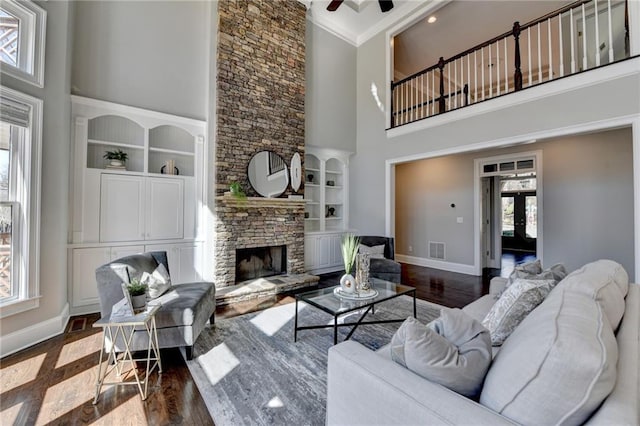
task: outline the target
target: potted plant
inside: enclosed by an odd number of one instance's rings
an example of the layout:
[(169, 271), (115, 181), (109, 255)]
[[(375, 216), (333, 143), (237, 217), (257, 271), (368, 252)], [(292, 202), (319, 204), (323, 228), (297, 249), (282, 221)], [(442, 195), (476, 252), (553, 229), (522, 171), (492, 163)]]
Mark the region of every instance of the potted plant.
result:
[(147, 284), (142, 284), (139, 280), (134, 278), (130, 282), (127, 286), (127, 290), (128, 290), (131, 297), (132, 303), (132, 308), (135, 309), (143, 308), (146, 304), (146, 296)]
[(341, 248), (345, 269), (345, 273), (340, 280), (341, 290), (346, 293), (354, 293), (356, 290), (356, 282), (354, 278), (351, 274), (359, 248), (360, 238), (353, 234), (347, 233), (342, 236), (341, 244)]
[(246, 196), (239, 182), (232, 182), (230, 185), (230, 191), (233, 196), (240, 199), (244, 199), (247, 197)]
[(128, 154), (120, 149), (112, 151), (106, 151), (103, 158), (110, 160), (110, 165), (116, 167), (123, 167), (128, 158)]

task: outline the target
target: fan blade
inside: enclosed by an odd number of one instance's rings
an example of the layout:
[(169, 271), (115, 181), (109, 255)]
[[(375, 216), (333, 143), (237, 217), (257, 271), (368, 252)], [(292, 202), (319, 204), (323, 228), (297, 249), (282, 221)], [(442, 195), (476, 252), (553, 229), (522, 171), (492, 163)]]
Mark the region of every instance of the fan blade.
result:
[(389, 10), (393, 9), (394, 6), (392, 0), (378, 0), (380, 7), (381, 10), (384, 14), (384, 12), (388, 12)]
[(330, 11), (334, 11), (342, 4), (344, 0), (332, 0), (328, 6), (327, 5), (327, 10)]

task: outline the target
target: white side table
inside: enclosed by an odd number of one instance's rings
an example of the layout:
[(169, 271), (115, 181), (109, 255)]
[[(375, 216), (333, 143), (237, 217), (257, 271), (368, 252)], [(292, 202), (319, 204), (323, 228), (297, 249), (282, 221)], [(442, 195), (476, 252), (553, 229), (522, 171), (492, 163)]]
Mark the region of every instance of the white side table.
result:
[[(149, 374), (157, 367), (158, 373), (162, 374), (162, 369), (156, 330), (155, 314), (161, 305), (149, 305), (146, 310), (131, 316), (108, 318), (102, 318), (94, 323), (93, 327), (103, 328), (103, 341), (100, 356), (95, 397), (92, 404), (97, 404), (101, 389), (103, 385), (137, 385), (143, 401), (147, 396)], [(144, 327), (148, 334), (149, 340), (146, 358), (133, 358), (130, 346), (136, 328)], [(135, 377), (135, 381), (129, 382), (104, 382), (107, 375), (115, 369), (119, 378), (122, 372), (122, 364), (129, 362)], [(136, 361), (146, 362), (146, 371), (144, 378), (139, 375), (135, 366)], [(124, 351), (118, 355), (115, 344), (119, 336), (124, 343)], [(107, 364), (103, 369), (103, 356), (104, 352), (108, 352)]]

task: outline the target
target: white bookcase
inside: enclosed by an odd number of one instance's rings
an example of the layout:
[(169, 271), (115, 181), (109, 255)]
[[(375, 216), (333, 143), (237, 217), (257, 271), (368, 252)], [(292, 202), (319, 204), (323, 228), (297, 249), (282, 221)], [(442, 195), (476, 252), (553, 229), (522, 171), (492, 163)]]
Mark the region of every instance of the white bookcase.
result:
[(325, 273), (339, 270), (343, 268), (340, 246), (341, 237), (348, 229), (348, 199), (348, 169), (351, 152), (306, 146), (304, 169), (305, 174), (305, 269), (311, 273)]
[[(202, 250), (206, 236), (198, 233), (205, 228), (203, 214), (197, 207), (206, 205), (206, 195), (204, 163), (206, 122), (76, 96), (72, 96), (72, 111), (74, 135), (74, 169), (71, 189), (73, 210), (69, 249), (69, 264), (71, 315), (99, 311), (95, 272), (97, 267), (107, 262), (129, 254), (153, 250), (167, 250), (172, 281), (178, 283), (205, 277)], [(119, 149), (126, 152), (128, 157), (124, 168), (113, 167), (104, 157), (105, 152)]]

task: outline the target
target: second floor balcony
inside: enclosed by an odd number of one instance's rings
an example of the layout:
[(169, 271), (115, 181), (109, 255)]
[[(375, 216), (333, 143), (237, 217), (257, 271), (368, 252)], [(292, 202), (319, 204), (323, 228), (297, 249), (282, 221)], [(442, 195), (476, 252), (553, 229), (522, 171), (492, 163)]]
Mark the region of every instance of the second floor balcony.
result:
[(510, 30), (489, 40), (448, 58), (441, 57), (435, 64), (411, 75), (391, 82), (391, 120), (389, 127), (394, 128), (435, 116), (552, 81), (633, 58), (630, 40), (629, 0), (587, 0), (575, 2), (527, 23), (509, 22)]

